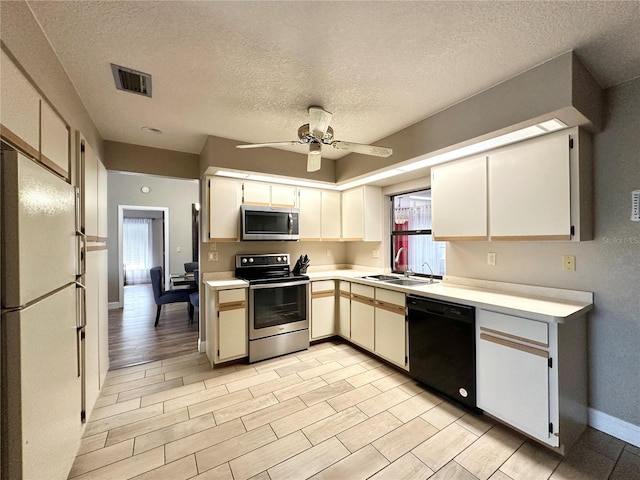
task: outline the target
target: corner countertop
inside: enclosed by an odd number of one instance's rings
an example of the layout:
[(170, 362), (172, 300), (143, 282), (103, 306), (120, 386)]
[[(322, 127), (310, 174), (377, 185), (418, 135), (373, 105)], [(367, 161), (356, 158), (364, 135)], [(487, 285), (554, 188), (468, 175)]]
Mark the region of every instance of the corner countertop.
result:
[[(343, 280), (437, 300), (463, 304), (515, 316), (552, 323), (563, 323), (583, 315), (593, 308), (593, 293), (545, 287), (470, 279), (459, 277), (447, 277), (438, 283), (415, 286), (402, 286), (361, 278), (365, 276), (383, 272), (360, 269), (332, 269), (321, 271), (314, 271), (307, 273), (311, 281), (324, 280)], [(217, 290), (248, 287), (248, 283), (233, 277), (232, 272), (225, 275), (217, 275), (215, 279), (205, 277), (204, 282), (208, 287)]]

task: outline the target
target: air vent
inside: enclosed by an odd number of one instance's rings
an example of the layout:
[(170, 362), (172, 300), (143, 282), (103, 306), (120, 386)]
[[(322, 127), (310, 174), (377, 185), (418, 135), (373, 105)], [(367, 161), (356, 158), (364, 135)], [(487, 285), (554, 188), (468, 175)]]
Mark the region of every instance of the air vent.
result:
[(150, 97), (152, 96), (151, 79), (151, 75), (128, 68), (113, 64), (111, 64), (113, 74), (117, 89)]

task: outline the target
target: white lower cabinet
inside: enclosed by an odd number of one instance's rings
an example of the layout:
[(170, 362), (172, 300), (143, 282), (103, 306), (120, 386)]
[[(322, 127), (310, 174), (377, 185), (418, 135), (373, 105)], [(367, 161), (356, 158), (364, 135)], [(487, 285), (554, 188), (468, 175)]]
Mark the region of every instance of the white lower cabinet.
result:
[(207, 355), (214, 364), (248, 356), (248, 332), (247, 309), (247, 288), (242, 288), (223, 290), (217, 290), (208, 287), (206, 291), (207, 311)]
[(338, 309), (338, 334), (346, 339), (351, 339), (351, 283), (346, 281), (339, 281), (339, 296), (338, 300), (339, 304)]
[(399, 366), (405, 368), (407, 364), (407, 349), (406, 324), (405, 293), (377, 288), (375, 288), (375, 353), (387, 360)]
[(323, 338), (336, 334), (335, 323), (335, 310), (336, 306), (335, 293), (335, 280), (323, 280), (311, 282), (311, 309), (310, 336), (312, 340)]
[(351, 288), (351, 341), (354, 343), (372, 351), (374, 350), (375, 325), (374, 287), (352, 283)]
[(476, 319), (476, 340), (477, 406), (487, 413), (550, 446), (564, 448), (569, 446), (579, 437), (586, 425), (587, 406), (586, 395), (586, 340), (584, 318), (574, 319), (565, 324), (549, 323), (478, 309)]

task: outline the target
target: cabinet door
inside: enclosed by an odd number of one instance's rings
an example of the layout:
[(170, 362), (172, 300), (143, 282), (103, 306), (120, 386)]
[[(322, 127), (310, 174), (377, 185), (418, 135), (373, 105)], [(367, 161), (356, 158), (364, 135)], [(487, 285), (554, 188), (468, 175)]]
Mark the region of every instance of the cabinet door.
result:
[(315, 189), (301, 188), (299, 191), (300, 226), (300, 241), (320, 241), (321, 237), (321, 224), (319, 221), (318, 216), (321, 209), (321, 199), (322, 191)]
[(434, 167), (431, 172), (432, 214), (432, 230), (435, 240), (444, 241), (467, 240), (485, 240), (487, 236), (487, 165), (486, 156), (476, 158), (466, 159)]
[(59, 174), (68, 179), (70, 174), (69, 171), (70, 165), (69, 132), (66, 125), (63, 121), (53, 110), (46, 101), (41, 101), (41, 161)]
[(477, 402), (478, 407), (521, 430), (551, 445), (558, 446), (558, 438), (549, 433), (550, 410), (549, 393), (549, 354), (543, 347), (547, 340), (547, 325), (540, 322), (482, 310), (477, 310), (476, 341)]
[(374, 291), (373, 287), (366, 286), (352, 283), (351, 320), (351, 340), (357, 344), (372, 351), (374, 350), (374, 338), (375, 334), (374, 323), (375, 316), (374, 299)]
[(240, 183), (231, 179), (221, 179), (216, 177), (208, 179), (209, 200), (208, 205), (209, 217), (208, 221), (209, 235), (208, 241), (234, 241), (238, 240), (239, 230), (239, 212), (241, 189)]
[(252, 205), (270, 205), (271, 201), (271, 192), (269, 184), (260, 182), (244, 182), (243, 187), (243, 196), (242, 203)]
[(316, 339), (333, 335), (335, 334), (335, 299), (334, 280), (324, 281), (312, 282), (311, 287), (312, 291), (311, 296), (311, 339)]
[(363, 189), (358, 188), (342, 192), (342, 236), (344, 241), (362, 241), (364, 236), (364, 215), (363, 211), (364, 207)]
[[(339, 241), (341, 237), (341, 196), (339, 192), (325, 191), (321, 191), (321, 232), (322, 240), (327, 241)], [(315, 222), (317, 223), (317, 212), (316, 210)]]
[(350, 282), (340, 281), (339, 284), (339, 306), (338, 329), (338, 333), (343, 337), (347, 339), (351, 339), (351, 286)]
[(100, 160), (98, 160), (97, 167), (97, 235), (101, 240), (105, 240), (108, 236), (107, 232), (108, 228), (107, 226), (108, 222), (107, 211), (108, 207), (107, 202), (107, 191), (108, 175), (106, 169)]
[(0, 59), (0, 78), (2, 95), (0, 97), (0, 121), (2, 125), (2, 136), (9, 141), (22, 149), (33, 158), (39, 158), (40, 110), (40, 97), (36, 90), (20, 71), (3, 50)]
[(375, 353), (400, 366), (405, 367), (407, 354), (406, 351), (406, 328), (405, 305), (405, 294), (400, 292), (376, 288), (375, 293), (376, 298), (375, 303)]
[(84, 219), (85, 233), (92, 240), (96, 240), (98, 236), (98, 165), (99, 161), (98, 158), (88, 143), (84, 140), (84, 175), (83, 186), (84, 208)]
[(570, 197), (570, 167), (569, 134), (542, 137), (513, 146), (506, 147), (489, 156), (489, 227), (492, 240), (571, 240)]
[(389, 307), (377, 305), (375, 311), (375, 353), (388, 360), (402, 367), (406, 366), (406, 324), (404, 312), (400, 313), (398, 308)]
[(218, 297), (219, 301), (218, 306), (218, 352), (217, 356), (219, 361), (246, 356), (248, 355), (248, 331), (246, 301), (246, 289), (235, 289), (231, 290), (225, 290), (218, 292)]
[(277, 207), (296, 207), (296, 187), (284, 185), (270, 185), (271, 191), (271, 205)]

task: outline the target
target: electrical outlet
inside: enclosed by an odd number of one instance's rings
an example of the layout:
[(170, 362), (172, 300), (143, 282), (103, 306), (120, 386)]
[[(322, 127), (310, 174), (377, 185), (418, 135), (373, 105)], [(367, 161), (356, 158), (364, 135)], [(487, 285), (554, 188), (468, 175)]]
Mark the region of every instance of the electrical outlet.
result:
[(563, 270), (566, 271), (575, 271), (576, 269), (576, 260), (574, 255), (564, 255), (563, 258)]
[(496, 264), (496, 253), (494, 252), (488, 252), (487, 257), (487, 263), (488, 265), (495, 266)]
[(326, 254), (329, 257), (333, 256), (332, 255), (332, 251), (329, 249), (327, 249)]
[(213, 251), (208, 253), (208, 260), (211, 261), (218, 261), (218, 253), (217, 251)]
[(375, 258), (379, 258), (380, 252), (379, 250), (372, 250), (372, 257)]

